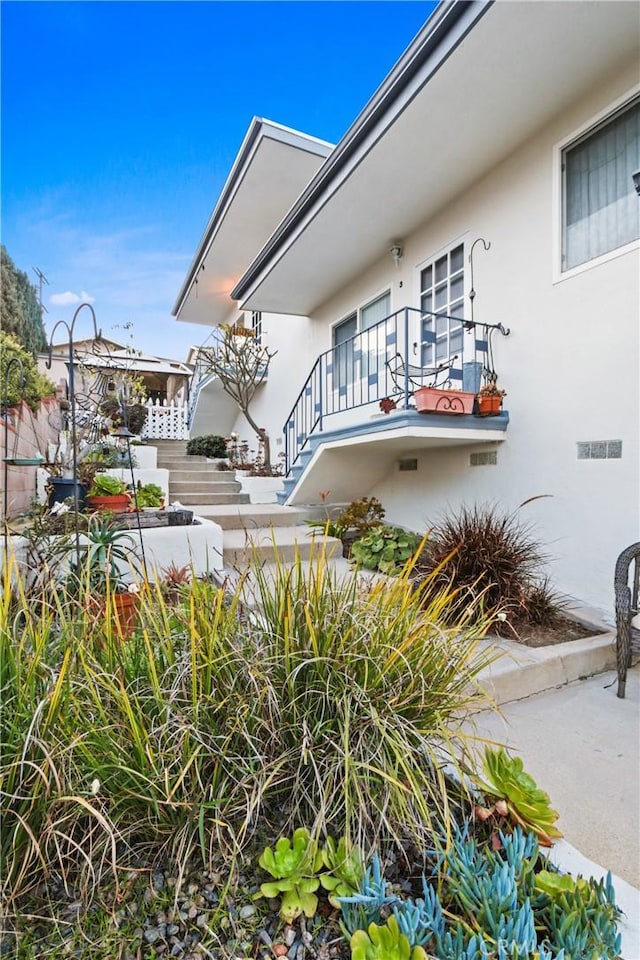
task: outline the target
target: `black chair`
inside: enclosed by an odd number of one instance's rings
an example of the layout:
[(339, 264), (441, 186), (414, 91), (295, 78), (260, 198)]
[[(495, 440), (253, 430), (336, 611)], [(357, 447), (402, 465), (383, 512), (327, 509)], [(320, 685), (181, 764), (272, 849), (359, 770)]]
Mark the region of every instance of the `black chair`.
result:
[(443, 373), (448, 374), (459, 356), (455, 355), (436, 367), (422, 367), (411, 364), (405, 366), (404, 359), (399, 352), (385, 362), (395, 389), (394, 394), (403, 394), (405, 386), (405, 374), (410, 388), (410, 393), (422, 386), (443, 386), (447, 380), (447, 376), (438, 384), (438, 379)]
[(620, 699), (625, 697), (627, 670), (631, 666), (632, 654), (640, 652), (640, 630), (633, 627), (632, 620), (639, 612), (640, 558), (640, 541), (625, 549), (619, 556), (616, 562), (614, 578), (616, 624), (616, 651), (618, 684), (617, 695)]

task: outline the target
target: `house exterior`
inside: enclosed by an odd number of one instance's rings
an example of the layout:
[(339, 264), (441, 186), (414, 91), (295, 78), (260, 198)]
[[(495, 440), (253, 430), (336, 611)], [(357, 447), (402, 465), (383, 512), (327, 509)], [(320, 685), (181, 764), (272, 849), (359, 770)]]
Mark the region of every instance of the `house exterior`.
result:
[[(74, 363), (74, 383), (78, 392), (87, 396), (102, 392), (101, 385), (102, 381), (115, 378), (124, 374), (140, 378), (144, 384), (147, 397), (157, 403), (186, 402), (192, 370), (188, 364), (179, 361), (156, 357), (133, 348), (128, 344), (106, 337), (98, 339), (91, 337), (75, 341), (73, 349)], [(61, 381), (67, 382), (69, 374), (69, 345), (67, 341), (51, 345), (51, 354), (39, 354), (38, 359), (38, 369), (57, 383)]]
[[(640, 203), (632, 175), (640, 169), (640, 6), (627, 2), (445, 2), (440, 4), (339, 143), (327, 153), (258, 248), (246, 245), (247, 259), (224, 274), (224, 242), (205, 265), (211, 288), (192, 293), (204, 250), (199, 248), (175, 309), (177, 319), (218, 323), (244, 312), (248, 324), (261, 322), (265, 342), (278, 352), (256, 406), (273, 438), (281, 437), (289, 470), (285, 496), (290, 504), (336, 501), (367, 495), (379, 496), (390, 520), (420, 531), (457, 506), (491, 502), (518, 513), (547, 548), (551, 578), (559, 589), (603, 611), (611, 611), (613, 567), (619, 551), (640, 537)], [(472, 394), (495, 379), (507, 393), (500, 415), (419, 413), (415, 408), (419, 387), (430, 384)], [(259, 194), (244, 197), (259, 210), (281, 175), (274, 170)], [(217, 432), (214, 405), (206, 432)]]

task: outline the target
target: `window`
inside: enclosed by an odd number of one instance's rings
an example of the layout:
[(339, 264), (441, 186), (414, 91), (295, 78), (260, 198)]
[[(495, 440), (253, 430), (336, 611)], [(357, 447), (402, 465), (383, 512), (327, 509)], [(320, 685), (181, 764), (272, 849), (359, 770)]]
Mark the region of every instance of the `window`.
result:
[(567, 270), (621, 247), (640, 237), (640, 206), (631, 175), (640, 169), (640, 97), (630, 102), (562, 151), (563, 189), (563, 236), (562, 269)]
[(344, 388), (353, 381), (354, 353), (354, 346), (352, 338), (357, 334), (357, 314), (354, 313), (342, 321), (333, 328), (333, 345), (335, 349), (334, 356), (334, 383), (339, 388)]
[(262, 343), (262, 313), (258, 311), (253, 311), (251, 315), (251, 328), (255, 339), (258, 343)]
[(463, 325), (457, 318), (464, 320), (464, 245), (460, 244), (425, 267), (420, 272), (420, 307), (424, 314), (422, 318), (421, 345), (421, 363), (423, 367), (434, 367), (446, 361), (449, 357), (461, 353), (463, 341)]

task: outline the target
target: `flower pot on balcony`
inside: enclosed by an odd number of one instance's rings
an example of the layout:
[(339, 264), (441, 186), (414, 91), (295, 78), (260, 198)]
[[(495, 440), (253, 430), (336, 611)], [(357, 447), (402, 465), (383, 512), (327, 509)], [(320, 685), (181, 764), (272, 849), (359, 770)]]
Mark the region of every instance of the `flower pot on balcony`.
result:
[(498, 395), (490, 395), (488, 396), (478, 395), (477, 400), (477, 416), (494, 416), (500, 413), (502, 402), (502, 397)]
[(414, 393), (417, 411), (421, 413), (439, 413), (453, 415), (471, 414), (473, 412), (474, 394), (470, 392), (430, 387), (420, 387)]

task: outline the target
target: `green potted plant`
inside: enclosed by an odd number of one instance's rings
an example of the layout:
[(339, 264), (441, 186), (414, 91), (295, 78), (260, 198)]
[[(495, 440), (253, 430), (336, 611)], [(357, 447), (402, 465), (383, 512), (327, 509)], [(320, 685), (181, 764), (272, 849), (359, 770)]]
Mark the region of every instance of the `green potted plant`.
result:
[(97, 473), (87, 494), (87, 502), (92, 509), (99, 511), (111, 510), (115, 513), (129, 511), (131, 498), (128, 492), (126, 483), (107, 473)]
[(159, 485), (152, 483), (148, 483), (143, 485), (139, 485), (136, 490), (135, 501), (139, 509), (160, 509), (164, 507), (164, 495), (162, 489)]
[(127, 579), (121, 568), (139, 574), (135, 539), (127, 531), (120, 529), (107, 517), (94, 516), (90, 520), (78, 552), (77, 545), (71, 540), (64, 550), (70, 555), (69, 569), (65, 583), (66, 590), (71, 597), (82, 599), (89, 595), (88, 608), (98, 616), (107, 613), (108, 597), (111, 601), (113, 616), (124, 636), (130, 634), (137, 619), (139, 597), (137, 584)]

